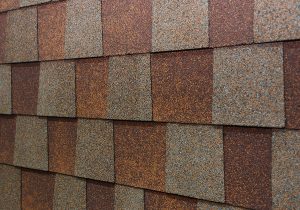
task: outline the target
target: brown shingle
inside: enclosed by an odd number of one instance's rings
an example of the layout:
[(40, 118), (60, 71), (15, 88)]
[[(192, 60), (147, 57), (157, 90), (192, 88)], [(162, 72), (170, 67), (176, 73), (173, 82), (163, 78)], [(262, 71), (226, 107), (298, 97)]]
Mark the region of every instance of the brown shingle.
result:
[(272, 136), (272, 129), (254, 128), (232, 127), (224, 127), (224, 153), (225, 175), (225, 193), (226, 203), (227, 203), (248, 208), (259, 209), (271, 209), (272, 202), (271, 187), (271, 162), (272, 154), (271, 150)]
[(158, 121), (177, 122), (200, 123), (211, 123), (212, 114), (213, 74), (213, 54), (211, 50), (202, 50), (200, 51), (189, 51), (166, 53), (152, 55), (151, 59), (153, 107), (153, 118)]
[(107, 55), (125, 54), (136, 53), (143, 53), (151, 51), (151, 23), (152, 9), (151, 0), (137, 0), (133, 1), (129, 0), (102, 0), (103, 14), (102, 13), (103, 20), (103, 32), (104, 54)]
[(31, 170), (23, 169), (22, 172), (22, 209), (26, 210), (39, 209), (48, 210), (52, 210), (53, 208), (54, 187), (55, 183), (55, 175), (48, 172), (33, 171)]
[(34, 61), (38, 60), (38, 50), (37, 25), (38, 27), (37, 18), (37, 7), (29, 7), (21, 9), (10, 11), (7, 14), (6, 40), (5, 59), (6, 62), (17, 62)]
[(16, 120), (15, 116), (8, 116), (0, 115), (0, 163), (4, 163), (11, 164), (13, 163), (14, 153), (15, 133), (16, 131)]
[(74, 174), (75, 161), (76, 147), (76, 136), (77, 120), (71, 119), (53, 118), (49, 118), (48, 121), (49, 143), (49, 170), (55, 172), (72, 175)]
[(285, 85), (285, 105), (286, 123), (286, 127), (292, 129), (300, 129), (300, 72), (300, 41), (295, 42), (290, 42), (284, 43), (284, 75)]
[(59, 2), (50, 4), (42, 5), (38, 7), (38, 20), (39, 28), (38, 26), (39, 40), (39, 56), (40, 60), (44, 60), (59, 59), (64, 58), (65, 53), (64, 52), (64, 42), (65, 32), (66, 10), (66, 1)]
[(4, 13), (0, 14), (0, 29), (1, 27), (0, 34), (0, 63), (3, 63), (5, 58), (5, 48), (6, 34), (7, 18), (7, 13)]
[(209, 31), (210, 37), (210, 46), (216, 47), (217, 46), (235, 45), (245, 43), (249, 43), (253, 42), (253, 27), (254, 5), (254, 0), (249, 0), (245, 1), (241, 0), (211, 0), (209, 6), (210, 4), (210, 27)]
[(161, 124), (134, 122), (116, 122), (115, 127), (115, 164), (116, 182), (122, 184), (138, 187), (157, 190), (161, 191), (165, 190), (165, 163), (166, 159), (165, 155), (166, 151), (166, 129), (165, 125)]
[(13, 109), (13, 113), (18, 114), (36, 115), (37, 113), (38, 88), (39, 84), (39, 63), (30, 63), (26, 64), (18, 64), (12, 65), (12, 91)]
[(163, 193), (151, 191), (145, 191), (145, 209), (150, 210), (173, 210), (177, 209), (184, 210), (196, 210), (197, 208), (197, 200), (195, 199), (174, 195)]
[(0, 3), (0, 12), (13, 9), (18, 8), (20, 5), (20, 0), (1, 0)]
[(107, 109), (108, 79), (108, 58), (98, 58), (96, 59), (88, 59), (78, 60), (76, 64), (76, 92), (77, 98), (76, 102), (77, 106), (77, 116), (81, 117), (98, 118), (105, 118), (107, 115)]
[(110, 183), (98, 182), (90, 180), (88, 180), (87, 183), (87, 209), (90, 210), (96, 210), (101, 209), (110, 210), (114, 210), (114, 185)]

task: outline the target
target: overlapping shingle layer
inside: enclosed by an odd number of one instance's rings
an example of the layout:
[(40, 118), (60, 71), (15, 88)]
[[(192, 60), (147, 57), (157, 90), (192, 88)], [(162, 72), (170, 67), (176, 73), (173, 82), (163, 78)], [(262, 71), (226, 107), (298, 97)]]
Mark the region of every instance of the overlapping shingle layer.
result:
[(0, 0), (0, 209), (76, 209), (183, 210), (299, 209), (300, 121), (300, 6), (297, 0), (90, 0)]

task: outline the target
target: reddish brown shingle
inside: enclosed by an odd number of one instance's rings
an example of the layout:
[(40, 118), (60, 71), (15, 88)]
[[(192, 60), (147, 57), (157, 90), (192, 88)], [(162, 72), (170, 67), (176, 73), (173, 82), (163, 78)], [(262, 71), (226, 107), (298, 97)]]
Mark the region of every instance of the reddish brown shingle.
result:
[(5, 49), (6, 33), (7, 16), (7, 14), (6, 13), (2, 13), (1, 15), (0, 13), (0, 29), (1, 27), (0, 34), (0, 63), (3, 63), (5, 58)]
[(213, 74), (213, 54), (212, 50), (203, 50), (199, 51), (187, 51), (157, 54), (152, 55), (151, 60), (152, 86), (153, 108), (153, 117), (155, 121), (177, 122), (200, 123), (211, 123), (212, 115)]
[(245, 43), (249, 43), (253, 42), (253, 27), (254, 5), (254, 0), (249, 0), (245, 1), (241, 0), (211, 0), (209, 6), (210, 4), (210, 46), (216, 47), (217, 46), (235, 45)]
[(86, 59), (77, 61), (76, 66), (76, 78), (77, 110), (77, 116), (81, 117), (100, 118), (105, 118), (107, 115), (107, 109), (108, 79), (108, 58), (101, 58), (97, 59)]
[(272, 136), (272, 129), (256, 128), (230, 127), (224, 127), (224, 153), (225, 175), (225, 197), (226, 203), (253, 209), (271, 209), (272, 202), (271, 187), (271, 162), (272, 154), (271, 150)]
[(165, 163), (166, 159), (165, 155), (166, 151), (166, 128), (164, 124), (159, 124), (135, 122), (115, 122), (115, 170), (117, 183), (138, 187), (157, 190), (161, 191), (165, 190)]
[(285, 95), (285, 103), (286, 123), (286, 127), (292, 129), (300, 129), (300, 41), (295, 42), (290, 42), (284, 43), (284, 63)]
[(14, 153), (15, 136), (16, 128), (16, 120), (15, 116), (8, 116), (0, 115), (0, 163), (4, 163), (11, 164), (13, 163)]
[(59, 59), (64, 58), (65, 53), (64, 50), (65, 27), (66, 17), (66, 4), (65, 0), (60, 2), (50, 4), (42, 5), (38, 7), (38, 22), (39, 44), (39, 56), (40, 60), (46, 60)]
[(101, 209), (110, 210), (114, 210), (114, 196), (115, 198), (114, 191), (114, 185), (110, 183), (98, 182), (90, 180), (88, 181), (87, 182), (87, 209), (90, 210), (96, 210)]
[(103, 31), (103, 38), (104, 54), (107, 55), (125, 54), (132, 53), (142, 53), (149, 52), (151, 48), (151, 28), (152, 4), (151, 0), (137, 0), (133, 1), (129, 0), (103, 0), (102, 3)]
[(3, 11), (14, 9), (19, 7), (20, 5), (20, 0), (1, 0), (0, 3), (0, 12)]
[(145, 194), (145, 209), (150, 210), (171, 210), (175, 209), (186, 210), (196, 210), (197, 208), (197, 200), (195, 199), (168, 194), (151, 191), (146, 191)]
[(35, 171), (31, 170), (23, 169), (22, 172), (22, 209), (25, 210), (39, 209), (48, 210), (52, 210), (53, 206), (54, 189), (55, 181), (55, 175), (48, 172)]
[(38, 87), (39, 89), (39, 63), (29, 63), (25, 64), (18, 64), (12, 65), (12, 91), (13, 109), (13, 113), (18, 114), (36, 115), (37, 113)]
[(62, 173), (72, 175), (74, 174), (75, 161), (76, 149), (76, 136), (77, 120), (71, 119), (58, 119), (53, 118), (48, 120), (48, 124), (49, 146), (49, 169), (50, 171)]

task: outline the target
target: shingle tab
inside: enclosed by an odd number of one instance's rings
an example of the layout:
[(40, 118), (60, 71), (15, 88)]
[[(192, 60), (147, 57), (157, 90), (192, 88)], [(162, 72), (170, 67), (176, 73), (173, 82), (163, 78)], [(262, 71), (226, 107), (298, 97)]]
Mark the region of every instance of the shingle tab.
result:
[(103, 43), (105, 55), (128, 54), (137, 53), (148, 53), (151, 49), (151, 35), (152, 5), (152, 0), (136, 0), (132, 1), (128, 0), (103, 0), (103, 15), (102, 13), (103, 21)]
[(108, 114), (110, 119), (136, 120), (151, 121), (152, 117), (151, 83), (150, 62), (150, 54), (145, 54), (143, 55), (122, 56), (116, 57), (110, 57), (109, 62), (109, 80), (108, 109)]
[(272, 149), (272, 185), (273, 207), (274, 210), (289, 209), (295, 209), (299, 208), (300, 199), (299, 196), (300, 181), (299, 178), (299, 165), (300, 143), (300, 131), (284, 130), (278, 130), (273, 132)]
[(53, 61), (49, 62), (42, 62), (40, 66), (39, 90), (38, 101), (38, 115), (48, 116), (67, 117), (75, 117), (76, 113), (75, 90), (75, 66), (74, 62), (70, 61)]
[(166, 128), (164, 124), (159, 124), (136, 122), (117, 122), (114, 126), (115, 150), (115, 163), (116, 183), (138, 187), (157, 190), (161, 191), (165, 190), (165, 162), (166, 144), (165, 142)]
[(36, 171), (26, 169), (22, 169), (22, 209), (45, 209), (49, 210), (53, 209), (54, 186), (55, 184), (55, 175), (51, 173), (46, 172)]
[(11, 66), (9, 65), (0, 65), (0, 113), (3, 114), (11, 114), (11, 73)]
[(219, 124), (270, 127), (283, 127), (285, 122), (284, 103), (283, 68), (283, 52), (281, 44), (267, 45), (256, 45), (214, 49), (214, 72), (213, 119), (213, 124)]
[(67, 13), (65, 37), (65, 46), (66, 58), (89, 57), (94, 57), (103, 55), (102, 44), (102, 33), (101, 10), (101, 0), (90, 0), (86, 1), (78, 0), (67, 0)]
[(66, 4), (65, 0), (60, 2), (50, 4), (42, 5), (38, 7), (38, 22), (39, 28), (38, 26), (39, 54), (39, 60), (47, 60), (60, 59), (64, 58), (65, 54), (65, 50), (64, 46), (65, 40), (65, 35), (66, 13)]
[(208, 0), (153, 0), (152, 6), (153, 4), (152, 37), (152, 51), (164, 51), (171, 50), (190, 49), (206, 47), (208, 46), (209, 37), (208, 36)]
[(53, 118), (48, 118), (49, 146), (49, 171), (51, 171), (65, 174), (74, 175), (75, 164), (76, 146), (76, 140), (77, 132), (76, 134), (77, 124), (77, 120), (73, 119)]
[(148, 210), (160, 210), (171, 209), (192, 210), (196, 210), (197, 208), (197, 200), (195, 199), (173, 195), (158, 192), (150, 191), (145, 191), (145, 208)]
[(16, 127), (16, 118), (17, 117), (13, 116), (0, 115), (0, 163), (13, 164), (14, 154), (15, 137)]
[(56, 173), (55, 178), (54, 194), (53, 203), (53, 208), (56, 209), (68, 209), (85, 210), (86, 208), (86, 184), (85, 180), (74, 177), (57, 174)]
[(78, 122), (77, 135), (76, 150), (75, 173), (76, 176), (84, 177), (98, 180), (114, 182), (114, 153), (113, 130), (113, 123), (108, 121), (97, 120), (79, 119)]
[(299, 39), (300, 37), (300, 26), (299, 15), (300, 17), (299, 0), (255, 0), (254, 17), (254, 36), (255, 42), (265, 42), (282, 40)]
[(0, 164), (0, 200), (1, 206), (0, 208), (4, 210), (21, 210), (21, 170), (12, 166), (4, 165)]
[(285, 97), (285, 103), (286, 123), (286, 127), (290, 129), (300, 129), (300, 91), (299, 93), (300, 87), (300, 41), (295, 42), (284, 42), (284, 75)]
[(153, 117), (155, 121), (174, 122), (201, 123), (211, 123), (212, 113), (213, 75), (213, 54), (212, 50), (200, 50), (198, 51), (186, 51), (157, 54), (151, 56), (152, 91), (153, 101)]
[(6, 42), (5, 57), (5, 62), (17, 62), (34, 61), (38, 60), (37, 32), (37, 7), (29, 7), (31, 8), (26, 8), (18, 10), (10, 11), (7, 14)]
[(223, 148), (222, 129), (218, 127), (195, 125), (189, 125), (167, 124), (167, 137), (166, 146), (167, 150), (166, 157), (166, 191), (171, 193), (183, 195), (196, 198), (220, 202), (224, 202), (224, 176), (223, 153)]
[(144, 193), (143, 189), (139, 189), (125, 186), (117, 185), (115, 187), (115, 209), (129, 209), (140, 210), (144, 210)]
[(17, 116), (16, 121), (16, 134), (15, 138), (14, 159), (14, 165), (30, 168), (42, 170), (48, 170), (48, 152), (47, 129), (47, 121), (45, 118), (26, 116)]
[(12, 65), (12, 90), (13, 112), (15, 114), (19, 114), (36, 115), (37, 113), (38, 90), (39, 86), (39, 63), (28, 63), (24, 64), (16, 64)]
[(254, 5), (254, 0), (249, 0), (245, 1), (241, 0), (211, 0), (209, 4), (210, 12), (209, 16), (210, 18), (210, 26), (209, 30), (210, 34), (210, 46), (214, 47), (219, 46), (235, 45), (240, 44), (253, 42), (253, 27)]
[(92, 180), (88, 180), (87, 183), (87, 209), (92, 210), (104, 209), (107, 210), (114, 210), (114, 185), (111, 183), (97, 182)]
[(96, 118), (103, 118), (107, 117), (107, 109), (108, 87), (108, 58), (97, 58), (95, 59), (81, 59), (76, 62), (76, 98), (77, 112), (77, 116), (81, 117)]
[[(0, 63), (3, 63), (5, 60), (5, 49), (6, 35), (7, 19), (7, 13), (1, 13), (0, 16), (0, 29), (1, 27), (0, 36)], [(1, 1), (0, 3), (1, 5)]]
[(252, 209), (271, 209), (272, 201), (271, 187), (272, 159), (271, 143), (272, 143), (272, 129), (256, 128), (232, 127), (224, 127), (224, 154), (225, 176), (225, 191), (226, 203), (234, 205), (241, 206)]
[(0, 12), (13, 9), (18, 8), (20, 5), (20, 0), (1, 0), (0, 3)]

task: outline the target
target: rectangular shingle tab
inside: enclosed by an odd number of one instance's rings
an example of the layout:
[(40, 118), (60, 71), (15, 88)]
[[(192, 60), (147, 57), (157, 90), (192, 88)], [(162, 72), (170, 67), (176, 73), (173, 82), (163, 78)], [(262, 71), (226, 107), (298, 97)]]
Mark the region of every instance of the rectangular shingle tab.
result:
[(14, 154), (15, 139), (16, 125), (16, 117), (14, 116), (0, 115), (0, 163), (13, 164)]
[(272, 169), (272, 129), (256, 128), (234, 127), (224, 127), (224, 155), (225, 177), (225, 193), (226, 203), (252, 209), (271, 209), (272, 201), (271, 177)]
[(300, 131), (286, 130), (278, 130), (273, 132), (272, 147), (272, 185), (273, 207), (274, 210), (287, 209), (295, 209), (299, 208), (300, 199), (299, 196), (300, 181), (299, 178), (299, 165), (300, 143)]
[(13, 64), (11, 68), (12, 68), (12, 90), (13, 112), (15, 114), (19, 114), (36, 115), (37, 113), (38, 90), (39, 86), (39, 63), (27, 63), (25, 64)]
[(64, 42), (65, 40), (65, 34), (66, 12), (66, 4), (65, 0), (60, 2), (54, 3), (38, 6), (38, 22), (39, 28), (38, 26), (39, 56), (39, 60), (47, 60), (60, 59), (64, 58), (65, 54)]
[(18, 8), (20, 5), (20, 0), (1, 0), (0, 3), (0, 12), (13, 9)]
[(300, 17), (299, 0), (255, 0), (254, 15), (254, 36), (255, 42), (264, 42), (284, 40), (299, 39), (300, 37), (300, 26), (299, 15)]
[(148, 210), (155, 210), (160, 209), (158, 210), (171, 209), (175, 209), (192, 210), (196, 210), (197, 208), (197, 200), (191, 198), (183, 197), (176, 195), (172, 195), (164, 193), (151, 191), (146, 190), (145, 193), (145, 208)]
[(31, 170), (26, 169), (22, 169), (22, 209), (53, 209), (54, 186), (55, 184), (55, 175), (51, 173)]
[(143, 189), (139, 189), (125, 186), (117, 185), (115, 187), (115, 209), (129, 209), (140, 210), (144, 210), (144, 193)]
[(146, 53), (151, 51), (151, 36), (152, 4), (152, 0), (136, 0), (132, 1), (108, 0), (103, 0), (103, 15), (102, 13), (103, 21), (103, 40), (104, 54), (107, 55), (127, 54), (138, 53)]
[(48, 62), (42, 62), (40, 65), (39, 90), (38, 101), (38, 110), (37, 108), (38, 115), (46, 116), (67, 117), (75, 117), (76, 113), (75, 90), (75, 66), (74, 62), (70, 61), (52, 61)]
[(44, 3), (51, 1), (52, 0), (18, 0), (20, 1), (20, 5), (21, 7), (34, 5)]
[(87, 183), (87, 209), (95, 210), (100, 209), (114, 210), (114, 199), (115, 193), (114, 188), (114, 184), (110, 183), (98, 182), (92, 180), (88, 180)]
[(156, 190), (163, 191), (165, 190), (165, 162), (166, 144), (165, 142), (166, 128), (164, 124), (160, 124), (136, 122), (116, 122), (114, 126), (115, 150), (115, 163), (116, 183)]
[(199, 50), (197, 51), (186, 51), (156, 54), (151, 56), (152, 95), (153, 99), (153, 117), (154, 121), (174, 122), (197, 123), (211, 123), (212, 115), (213, 76), (213, 50)]
[(21, 210), (21, 170), (18, 168), (12, 166), (4, 165), (0, 164), (0, 201), (1, 205), (0, 209), (7, 210)]
[(153, 4), (152, 37), (152, 51), (167, 51), (185, 49), (191, 49), (198, 48), (207, 47), (209, 39), (208, 34), (208, 0), (153, 0), (152, 6)]
[(42, 170), (48, 170), (48, 151), (47, 128), (47, 119), (34, 116), (35, 117), (29, 116), (17, 116), (16, 121), (16, 133), (15, 137), (14, 160), (14, 165), (30, 168)]
[(55, 177), (54, 193), (53, 204), (53, 208), (56, 209), (68, 209), (85, 210), (86, 208), (86, 184), (85, 180), (75, 177), (67, 176), (59, 174), (56, 174)]
[(91, 57), (100, 56), (103, 54), (102, 45), (102, 33), (101, 10), (101, 0), (89, 0), (85, 1), (79, 0), (67, 0), (66, 20), (65, 41), (65, 52), (66, 58)]
[(81, 59), (76, 62), (76, 96), (77, 116), (81, 117), (96, 118), (107, 118), (107, 109), (108, 87), (108, 58), (97, 58), (95, 59)]
[(290, 129), (300, 129), (300, 91), (299, 93), (300, 87), (300, 40), (295, 42), (285, 42), (283, 46), (284, 46), (284, 75), (285, 97), (285, 105), (286, 123), (286, 127)]
[(210, 8), (209, 14), (210, 22), (210, 26), (209, 30), (210, 36), (210, 46), (216, 47), (219, 46), (236, 45), (245, 43), (249, 43), (253, 42), (253, 27), (254, 5), (254, 0), (245, 0), (247, 1), (239, 0), (210, 0), (209, 8)]
[(283, 127), (285, 123), (284, 102), (283, 67), (283, 52), (281, 44), (267, 45), (256, 45), (214, 49), (214, 77), (213, 81), (214, 85), (213, 106), (213, 124), (219, 124), (253, 126), (270, 127)]
[(5, 47), (6, 35), (7, 19), (7, 13), (1, 13), (0, 16), (0, 29), (1, 27), (0, 36), (0, 63), (3, 63), (5, 60)]
[(11, 66), (9, 65), (0, 65), (0, 113), (3, 114), (11, 114), (12, 105), (11, 102)]
[(114, 182), (114, 153), (113, 130), (113, 123), (108, 121), (98, 120), (79, 119), (78, 122), (77, 133), (76, 150), (75, 173), (76, 176), (84, 177), (98, 180)]
[(17, 62), (34, 61), (38, 60), (37, 29), (37, 7), (30, 7), (22, 9), (18, 10), (10, 11), (7, 14), (6, 42), (5, 55), (5, 62)]
[(108, 82), (109, 86), (108, 101), (108, 114), (110, 119), (133, 120), (137, 120), (150, 121), (152, 118), (152, 110), (151, 87), (150, 58), (150, 54), (143, 54), (141, 55), (132, 55), (126, 56), (110, 57), (109, 62), (109, 71)]
[(48, 133), (49, 149), (49, 171), (51, 171), (70, 175), (74, 175), (75, 165), (76, 146), (77, 128), (77, 120), (73, 119), (59, 118), (48, 118), (48, 129), (49, 135)]
[(222, 129), (218, 127), (208, 126), (189, 125), (167, 124), (166, 159), (166, 190), (167, 192), (196, 198), (220, 202), (224, 202), (224, 176), (223, 153), (223, 146)]

